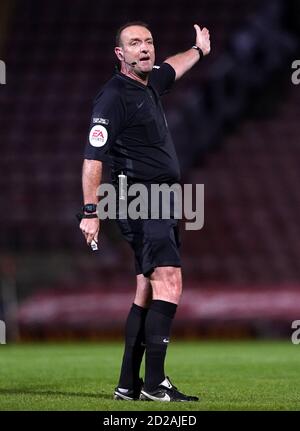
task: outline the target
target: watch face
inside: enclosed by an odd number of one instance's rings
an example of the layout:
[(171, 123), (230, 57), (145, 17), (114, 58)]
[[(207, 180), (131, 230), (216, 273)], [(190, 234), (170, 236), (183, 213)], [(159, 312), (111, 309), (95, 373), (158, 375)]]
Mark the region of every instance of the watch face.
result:
[(83, 207), (83, 211), (89, 213), (93, 213), (95, 212), (97, 208), (96, 204), (87, 204)]

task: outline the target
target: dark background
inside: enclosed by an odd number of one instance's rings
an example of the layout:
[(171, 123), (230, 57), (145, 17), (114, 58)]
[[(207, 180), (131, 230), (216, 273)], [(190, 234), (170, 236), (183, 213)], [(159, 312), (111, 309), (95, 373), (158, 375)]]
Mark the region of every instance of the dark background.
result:
[[(122, 239), (113, 221), (102, 222), (99, 253), (94, 253), (88, 249), (79, 230), (75, 215), (82, 205), (81, 168), (93, 97), (114, 71), (114, 39), (117, 28), (126, 21), (143, 20), (149, 24), (155, 40), (157, 65), (168, 56), (187, 49), (194, 44), (194, 23), (207, 27), (211, 33), (212, 53), (181, 79), (163, 101), (183, 172), (183, 182), (205, 184), (205, 226), (198, 232), (181, 229), (184, 291), (173, 331), (184, 337), (273, 337), (290, 335), (292, 321), (300, 318), (300, 208), (299, 179), (300, 86), (291, 84), (292, 62), (299, 58), (300, 18), (299, 1), (256, 1), (222, 0), (184, 1), (48, 1), (19, 0), (0, 2), (0, 59), (6, 62), (6, 85), (0, 85), (0, 179), (1, 183), (0, 268), (1, 273), (0, 318), (6, 322), (8, 338), (16, 340), (78, 337), (91, 338), (118, 336), (134, 294), (135, 282), (133, 259), (130, 249)], [(107, 170), (104, 180), (110, 178)]]

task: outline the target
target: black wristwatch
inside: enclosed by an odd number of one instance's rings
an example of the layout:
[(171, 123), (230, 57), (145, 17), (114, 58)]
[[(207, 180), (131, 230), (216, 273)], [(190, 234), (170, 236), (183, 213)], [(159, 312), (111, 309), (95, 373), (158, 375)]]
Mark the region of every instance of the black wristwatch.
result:
[(82, 207), (82, 211), (85, 213), (91, 214), (96, 212), (97, 208), (97, 205), (92, 203), (88, 203), (90, 204), (86, 204)]
[(193, 46), (192, 47), (192, 48), (197, 50), (199, 54), (201, 60), (204, 56), (204, 54), (201, 48), (195, 45)]

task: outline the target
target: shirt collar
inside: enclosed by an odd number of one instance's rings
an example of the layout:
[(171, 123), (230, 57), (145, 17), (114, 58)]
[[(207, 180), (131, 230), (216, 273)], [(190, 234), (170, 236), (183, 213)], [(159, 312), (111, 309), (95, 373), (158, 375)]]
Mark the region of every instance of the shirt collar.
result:
[(139, 87), (145, 90), (148, 87), (152, 85), (149, 85), (149, 79), (147, 85), (145, 85), (134, 79), (124, 74), (117, 70), (116, 75), (122, 79), (124, 79), (130, 83)]

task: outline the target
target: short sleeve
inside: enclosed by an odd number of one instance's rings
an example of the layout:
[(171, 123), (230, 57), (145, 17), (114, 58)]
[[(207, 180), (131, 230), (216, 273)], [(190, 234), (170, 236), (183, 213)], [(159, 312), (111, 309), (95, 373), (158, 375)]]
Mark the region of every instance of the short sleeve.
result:
[(110, 91), (106, 89), (97, 96), (95, 100), (91, 119), (87, 141), (84, 153), (84, 158), (109, 162), (109, 152), (115, 141), (122, 130), (125, 118), (125, 108), (120, 94), (116, 91)]
[(154, 86), (160, 96), (165, 94), (170, 91), (171, 88), (175, 80), (176, 74), (176, 73), (173, 67), (169, 64), (165, 62), (160, 66), (154, 66), (152, 71), (150, 75), (150, 84)]

